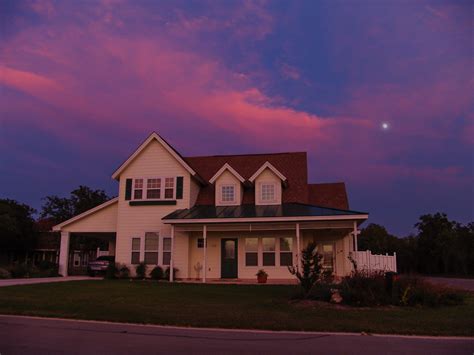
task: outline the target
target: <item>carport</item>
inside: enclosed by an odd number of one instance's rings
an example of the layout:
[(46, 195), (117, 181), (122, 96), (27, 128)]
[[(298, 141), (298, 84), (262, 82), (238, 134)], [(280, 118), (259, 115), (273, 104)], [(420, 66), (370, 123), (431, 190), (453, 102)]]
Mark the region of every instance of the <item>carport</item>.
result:
[(59, 231), (61, 235), (59, 259), (59, 272), (62, 276), (86, 274), (87, 269), (87, 263), (92, 260), (101, 255), (115, 255), (117, 218), (118, 199), (114, 198), (96, 207), (53, 227), (53, 231)]

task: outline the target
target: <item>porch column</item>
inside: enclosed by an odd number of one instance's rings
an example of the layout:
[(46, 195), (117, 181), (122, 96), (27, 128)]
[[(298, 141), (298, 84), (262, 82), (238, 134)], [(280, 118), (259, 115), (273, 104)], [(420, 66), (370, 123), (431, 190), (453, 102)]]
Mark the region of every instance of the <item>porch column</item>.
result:
[(68, 276), (68, 267), (69, 253), (70, 237), (70, 233), (68, 232), (61, 232), (60, 246), (59, 257), (59, 268), (58, 272), (64, 277)]
[(359, 232), (357, 228), (357, 223), (355, 220), (353, 223), (353, 233), (354, 247), (354, 251), (358, 251), (358, 234), (360, 234), (360, 230)]
[(205, 283), (206, 283), (207, 265), (206, 260), (207, 262), (207, 227), (205, 224), (203, 227), (203, 244), (204, 242), (203, 251), (203, 277), (202, 282)]
[(174, 225), (171, 225), (171, 245), (170, 262), (170, 266), (169, 281), (172, 282), (174, 281), (174, 240)]
[(301, 252), (300, 245), (300, 232), (299, 223), (296, 223), (296, 235), (297, 253), (296, 257), (297, 259), (297, 268), (299, 271), (300, 265), (300, 256)]

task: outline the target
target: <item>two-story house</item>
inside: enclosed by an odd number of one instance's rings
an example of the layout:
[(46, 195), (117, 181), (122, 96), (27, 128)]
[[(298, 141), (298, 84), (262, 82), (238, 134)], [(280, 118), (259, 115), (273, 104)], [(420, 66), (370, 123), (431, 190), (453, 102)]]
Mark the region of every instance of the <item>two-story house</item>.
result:
[(158, 134), (152, 133), (138, 148), (111, 176), (119, 182), (118, 197), (56, 226), (54, 230), (61, 232), (60, 273), (67, 276), (71, 255), (70, 240), (77, 233), (103, 233), (113, 236), (110, 253), (115, 254), (116, 262), (128, 265), (132, 271), (135, 265), (144, 261), (150, 270), (157, 265), (174, 267), (178, 270), (175, 277), (184, 280), (199, 279), (204, 282), (219, 279), (254, 279), (258, 270), (263, 269), (269, 274), (269, 280), (290, 280), (295, 277), (288, 272), (288, 266), (300, 264), (300, 251), (310, 242), (316, 242), (323, 257), (323, 266), (332, 270), (336, 276), (346, 275), (352, 271), (352, 265), (348, 257), (350, 252), (356, 249), (357, 227), (368, 218), (368, 214), (350, 210), (344, 183), (308, 184), (307, 157), (305, 152), (265, 154), (189, 157), (183, 157)]

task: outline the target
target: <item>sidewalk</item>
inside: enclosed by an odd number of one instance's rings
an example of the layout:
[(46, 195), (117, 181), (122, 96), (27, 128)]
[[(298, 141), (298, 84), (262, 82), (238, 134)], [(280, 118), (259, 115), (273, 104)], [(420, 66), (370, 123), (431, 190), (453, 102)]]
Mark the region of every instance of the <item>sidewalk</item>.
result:
[(102, 280), (102, 278), (94, 278), (86, 276), (70, 276), (66, 277), (60, 277), (38, 278), (28, 278), (12, 279), (8, 279), (0, 280), (0, 287), (19, 285), (38, 284), (42, 283), (63, 282), (71, 281), (92, 280)]

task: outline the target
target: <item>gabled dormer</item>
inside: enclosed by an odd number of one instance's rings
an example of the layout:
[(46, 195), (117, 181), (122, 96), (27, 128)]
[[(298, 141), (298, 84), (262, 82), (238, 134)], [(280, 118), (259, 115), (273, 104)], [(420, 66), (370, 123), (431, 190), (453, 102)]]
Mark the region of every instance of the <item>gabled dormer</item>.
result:
[(215, 206), (231, 206), (240, 205), (242, 202), (244, 178), (234, 169), (227, 163), (221, 167), (209, 181), (209, 183), (213, 184), (215, 188)]
[(282, 187), (286, 186), (287, 182), (287, 178), (267, 160), (250, 178), (249, 181), (255, 185), (255, 205), (277, 205), (282, 203)]

